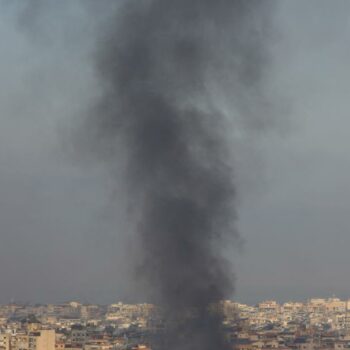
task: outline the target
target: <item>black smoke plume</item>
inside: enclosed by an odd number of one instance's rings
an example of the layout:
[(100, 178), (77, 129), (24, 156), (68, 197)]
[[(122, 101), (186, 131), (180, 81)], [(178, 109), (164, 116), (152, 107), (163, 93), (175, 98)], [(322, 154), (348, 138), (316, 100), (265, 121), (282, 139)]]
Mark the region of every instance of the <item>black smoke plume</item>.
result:
[[(255, 0), (129, 0), (122, 3), (107, 26), (107, 33), (100, 41), (97, 56), (103, 95), (93, 112), (89, 127), (94, 135), (93, 146), (100, 145), (103, 150), (99, 156), (112, 163), (119, 161), (117, 155), (124, 152), (127, 156), (125, 182), (137, 225), (138, 236), (142, 244), (143, 277), (153, 291), (154, 301), (163, 307), (167, 323), (166, 340), (168, 349), (219, 350), (227, 347), (221, 334), (221, 315), (213, 311), (213, 305), (233, 292), (232, 272), (220, 252), (223, 243), (228, 238), (237, 236), (235, 225), (236, 215), (236, 192), (228, 140), (238, 129), (238, 125), (254, 125), (259, 128), (264, 117), (257, 114), (266, 56), (265, 45), (270, 8), (267, 1)], [(232, 117), (232, 124), (227, 117)]]

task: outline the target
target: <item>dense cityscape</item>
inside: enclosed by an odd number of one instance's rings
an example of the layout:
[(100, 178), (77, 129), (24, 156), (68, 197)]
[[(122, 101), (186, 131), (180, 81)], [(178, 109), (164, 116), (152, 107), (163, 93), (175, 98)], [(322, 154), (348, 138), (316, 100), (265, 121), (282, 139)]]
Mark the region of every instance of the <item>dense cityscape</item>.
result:
[[(159, 347), (159, 340), (165, 327), (159, 308), (150, 304), (130, 304), (118, 303), (107, 305), (88, 305), (73, 301), (61, 304), (34, 305), (14, 303), (0, 306), (0, 350), (96, 350), (119, 349), (155, 349)], [(339, 350), (350, 347), (350, 301), (333, 298), (313, 298), (303, 302), (288, 302), (281, 304), (273, 300), (265, 301), (253, 306), (227, 300), (221, 302), (213, 308), (212, 312), (219, 312), (223, 314), (222, 329), (229, 348), (235, 350), (292, 349), (299, 350), (332, 349)]]

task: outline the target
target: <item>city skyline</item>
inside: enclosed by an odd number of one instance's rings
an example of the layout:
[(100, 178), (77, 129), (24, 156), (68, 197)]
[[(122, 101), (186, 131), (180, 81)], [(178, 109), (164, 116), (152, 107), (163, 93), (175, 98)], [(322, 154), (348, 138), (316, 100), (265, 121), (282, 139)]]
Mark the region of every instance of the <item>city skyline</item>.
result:
[[(4, 350), (52, 350), (56, 349), (85, 350), (120, 350), (125, 349), (136, 350), (163, 349), (163, 333), (169, 325), (163, 317), (162, 309), (152, 304), (127, 304), (119, 302), (107, 305), (86, 305), (73, 301), (61, 304), (21, 305), (16, 304), (0, 305), (0, 347)], [(349, 330), (350, 326), (350, 300), (313, 298), (304, 303), (300, 302), (291, 302), (280, 304), (273, 300), (267, 300), (253, 306), (225, 300), (210, 306), (211, 313), (219, 312), (223, 315), (221, 330), (228, 348), (235, 350), (265, 350), (270, 349), (297, 350), (315, 350), (348, 349), (350, 342)], [(193, 317), (194, 309), (188, 311)]]

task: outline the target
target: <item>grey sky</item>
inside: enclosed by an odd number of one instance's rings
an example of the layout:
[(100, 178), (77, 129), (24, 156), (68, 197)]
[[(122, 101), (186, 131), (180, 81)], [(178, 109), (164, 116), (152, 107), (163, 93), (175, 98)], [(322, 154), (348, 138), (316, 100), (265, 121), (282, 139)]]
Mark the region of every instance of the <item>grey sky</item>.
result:
[[(82, 2), (31, 1), (39, 6), (33, 11), (21, 2), (0, 1), (0, 224), (0, 302), (15, 300), (39, 302), (79, 299), (94, 302), (110, 302), (127, 296), (134, 285), (126, 258), (133, 254), (133, 243), (127, 237), (125, 224), (117, 226), (113, 218), (115, 212), (119, 213), (118, 200), (121, 193), (101, 167), (78, 159), (69, 142), (69, 131), (75, 128), (99, 93), (93, 70), (93, 51), (98, 23), (108, 16), (110, 3), (103, 9), (91, 2), (89, 7), (81, 6)], [(237, 278), (236, 298), (250, 303), (269, 297), (282, 300), (336, 294), (342, 297), (350, 297), (350, 284), (348, 276), (350, 237), (349, 233), (350, 191), (348, 181), (350, 173), (348, 97), (350, 92), (350, 3), (345, 0), (290, 0), (278, 2), (272, 60), (273, 64), (267, 85), (270, 95), (275, 96), (283, 120), (288, 119), (271, 132), (247, 140), (236, 150), (237, 174), (241, 199), (239, 227), (245, 242), (242, 249), (227, 252), (234, 261)], [(141, 293), (130, 293), (136, 298)]]

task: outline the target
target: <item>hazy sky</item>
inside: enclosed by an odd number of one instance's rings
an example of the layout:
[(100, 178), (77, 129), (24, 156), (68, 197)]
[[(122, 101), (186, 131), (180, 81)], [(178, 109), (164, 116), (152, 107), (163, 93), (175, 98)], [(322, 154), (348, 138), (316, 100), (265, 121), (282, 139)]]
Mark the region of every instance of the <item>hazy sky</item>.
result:
[[(110, 302), (143, 293), (128, 293), (134, 287), (127, 258), (134, 253), (131, 239), (127, 239), (125, 223), (116, 225), (115, 215), (122, 216), (118, 205), (121, 193), (103, 167), (92, 162), (80, 161), (69, 136), (99, 94), (99, 85), (94, 74), (93, 53), (96, 41), (100, 39), (97, 28), (108, 17), (111, 1), (103, 7), (92, 2), (87, 6), (78, 1), (2, 1), (0, 5), (0, 279), (0, 303), (11, 299), (36, 302), (61, 301), (74, 298), (89, 302)], [(264, 298), (291, 299), (304, 299), (311, 296), (331, 296), (350, 297), (349, 265), (350, 161), (349, 119), (350, 83), (350, 3), (345, 0), (283, 0), (277, 2), (270, 74), (266, 87), (278, 106), (281, 122), (271, 132), (248, 139), (234, 151), (236, 162), (235, 166), (240, 198), (239, 225), (244, 242), (242, 248), (227, 252), (234, 262), (237, 278), (236, 299), (252, 303)]]

